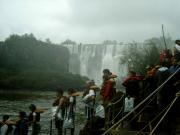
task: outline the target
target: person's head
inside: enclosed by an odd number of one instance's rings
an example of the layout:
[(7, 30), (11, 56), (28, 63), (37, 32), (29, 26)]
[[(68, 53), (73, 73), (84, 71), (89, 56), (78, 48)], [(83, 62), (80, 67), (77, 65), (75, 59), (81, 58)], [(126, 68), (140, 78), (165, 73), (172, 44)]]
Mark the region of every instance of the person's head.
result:
[(91, 85), (95, 85), (95, 81), (93, 80), (91, 80)]
[(89, 80), (87, 81), (86, 82), (86, 88), (88, 89), (93, 85), (95, 84), (94, 80)]
[(7, 121), (9, 119), (9, 115), (4, 115), (3, 118), (3, 122)]
[(36, 106), (34, 104), (30, 104), (29, 108), (33, 113), (36, 109)]
[(59, 97), (63, 96), (64, 93), (62, 89), (60, 88), (58, 89), (57, 90), (57, 97)]
[(104, 69), (103, 72), (104, 75), (110, 75), (111, 73), (109, 69)]
[(69, 88), (68, 91), (68, 95), (70, 95), (76, 92), (75, 91), (73, 88)]
[(26, 112), (22, 111), (20, 111), (19, 114), (19, 118), (22, 119), (26, 118), (27, 117)]
[(136, 74), (136, 72), (134, 71), (129, 71), (129, 75), (131, 76), (135, 76)]
[(180, 40), (175, 40), (175, 43), (178, 45), (180, 45)]
[(109, 69), (104, 69), (103, 72), (103, 77), (102, 77), (104, 81), (109, 80), (110, 79), (112, 74)]

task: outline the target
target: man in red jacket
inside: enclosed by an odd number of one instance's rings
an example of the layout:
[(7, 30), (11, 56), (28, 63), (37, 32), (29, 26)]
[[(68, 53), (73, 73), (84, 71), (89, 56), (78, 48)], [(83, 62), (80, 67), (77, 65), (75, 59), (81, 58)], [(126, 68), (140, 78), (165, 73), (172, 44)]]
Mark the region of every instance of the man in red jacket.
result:
[(139, 86), (139, 82), (141, 79), (139, 76), (138, 77), (134, 71), (129, 71), (129, 75), (124, 81), (122, 84), (124, 87), (125, 85), (126, 91), (126, 96), (135, 97), (135, 98), (139, 96), (140, 87)]

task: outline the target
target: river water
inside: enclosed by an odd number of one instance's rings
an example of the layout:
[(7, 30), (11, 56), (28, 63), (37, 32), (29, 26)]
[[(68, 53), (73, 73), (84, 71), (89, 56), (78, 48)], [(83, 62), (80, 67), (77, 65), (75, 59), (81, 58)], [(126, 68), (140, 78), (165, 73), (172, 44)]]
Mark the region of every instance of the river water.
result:
[[(50, 121), (52, 118), (52, 113), (51, 111), (52, 103), (56, 96), (56, 92), (50, 91), (18, 91), (12, 90), (14, 91), (8, 91), (0, 90), (0, 116), (1, 120), (4, 114), (8, 114), (12, 117), (10, 118), (13, 119), (17, 117), (19, 111), (23, 111), (27, 112), (28, 115), (30, 111), (29, 112), (28, 106), (33, 103), (34, 104), (38, 107), (48, 109), (43, 113), (41, 115), (41, 130), (42, 128), (41, 134), (44, 135), (48, 135), (50, 130)], [(77, 97), (76, 114), (75, 124), (76, 126), (75, 131), (75, 135), (77, 135), (79, 134), (79, 130), (84, 126), (85, 122), (84, 110), (84, 106), (82, 102), (81, 101), (81, 97)], [(56, 131), (54, 125), (54, 120), (53, 123), (53, 131), (52, 135), (56, 135)], [(67, 93), (64, 94), (67, 95)]]

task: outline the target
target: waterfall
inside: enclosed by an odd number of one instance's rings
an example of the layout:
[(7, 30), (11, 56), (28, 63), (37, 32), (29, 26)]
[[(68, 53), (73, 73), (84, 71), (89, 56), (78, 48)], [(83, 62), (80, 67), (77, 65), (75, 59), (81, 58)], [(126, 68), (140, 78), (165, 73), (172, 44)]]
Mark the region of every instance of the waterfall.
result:
[(102, 80), (102, 73), (103, 69), (107, 68), (110, 69), (111, 72), (115, 74), (120, 78), (126, 76), (127, 72), (127, 66), (125, 65), (120, 64), (121, 60), (120, 58), (123, 56), (122, 52), (125, 47), (125, 45), (113, 44), (109, 44), (105, 45), (101, 44), (66, 44), (68, 45), (63, 45), (65, 46), (69, 49), (71, 56), (70, 55), (69, 66), (69, 72), (73, 73), (74, 74), (79, 74), (83, 76), (87, 76), (90, 79), (94, 79), (97, 84), (101, 84)]

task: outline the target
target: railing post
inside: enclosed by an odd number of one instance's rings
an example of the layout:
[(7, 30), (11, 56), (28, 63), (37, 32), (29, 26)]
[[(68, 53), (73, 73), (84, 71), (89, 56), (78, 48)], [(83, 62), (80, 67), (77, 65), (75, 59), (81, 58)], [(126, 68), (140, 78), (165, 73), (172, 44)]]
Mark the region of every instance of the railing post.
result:
[[(112, 121), (114, 119), (115, 115), (115, 105), (113, 105), (113, 110)], [(114, 124), (114, 123), (113, 122), (113, 124)]]
[(53, 120), (51, 118), (50, 123), (50, 135), (52, 135), (52, 124)]

